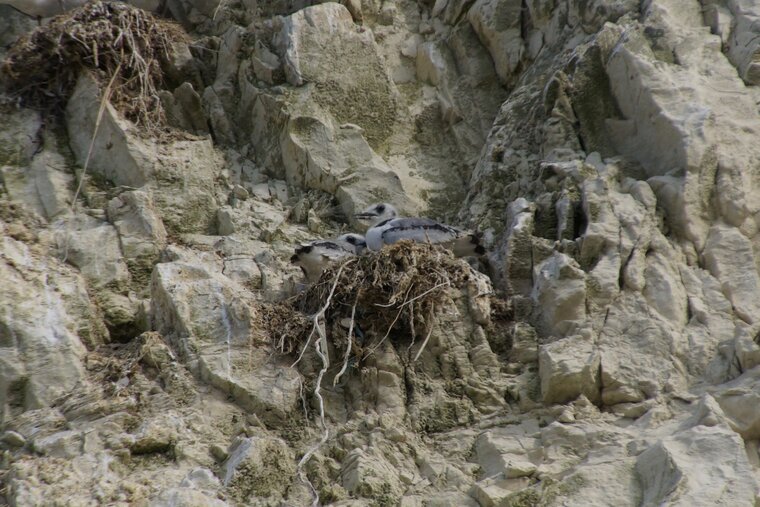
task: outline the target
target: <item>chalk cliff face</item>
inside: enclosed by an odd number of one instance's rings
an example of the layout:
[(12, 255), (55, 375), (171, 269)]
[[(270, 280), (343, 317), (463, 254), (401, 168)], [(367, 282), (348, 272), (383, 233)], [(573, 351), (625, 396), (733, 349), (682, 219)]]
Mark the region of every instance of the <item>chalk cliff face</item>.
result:
[[(168, 0), (165, 10), (184, 25), (194, 41), (177, 44), (160, 98), (169, 122), (183, 135), (147, 136), (102, 98), (97, 79), (83, 71), (58, 118), (18, 104), (5, 89), (0, 110), (0, 499), (10, 505), (280, 505), (521, 506), (756, 505), (760, 466), (760, 91), (758, 5), (738, 0), (569, 1), (459, 0), (230, 1)], [(439, 287), (435, 312), (407, 320), (413, 329), (368, 329), (363, 359), (352, 360), (341, 376), (346, 329), (334, 322), (329, 346), (287, 349), (300, 320), (277, 321), (270, 309), (297, 290), (301, 274), (288, 260), (296, 243), (358, 229), (353, 212), (378, 201), (482, 232), (489, 252), (465, 282)], [(26, 17), (0, 4), (0, 47), (36, 27)], [(366, 307), (356, 314), (358, 326), (370, 319)], [(413, 343), (415, 321), (426, 331)], [(320, 375), (324, 350), (331, 365)]]

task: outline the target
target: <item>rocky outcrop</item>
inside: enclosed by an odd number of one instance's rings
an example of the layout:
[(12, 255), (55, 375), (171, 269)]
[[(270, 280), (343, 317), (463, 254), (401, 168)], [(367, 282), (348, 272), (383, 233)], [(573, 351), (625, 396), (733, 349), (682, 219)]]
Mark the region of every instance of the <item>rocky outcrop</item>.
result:
[[(510, 0), (226, 2), (168, 1), (167, 10), (193, 33), (193, 44), (176, 43), (159, 96), (173, 130), (160, 135), (134, 125), (102, 97), (96, 78), (82, 73), (59, 121), (2, 95), (0, 137), (0, 476), (2, 498), (11, 505), (42, 505), (54, 498), (74, 504), (495, 506), (502, 505), (754, 505), (757, 501), (760, 425), (756, 396), (760, 376), (758, 239), (757, 48), (754, 6), (747, 2), (705, 3), (683, 0), (516, 3)], [(379, 200), (479, 231), (490, 253), (470, 263), (449, 259), (464, 275), (433, 287), (435, 305), (418, 315), (412, 301), (357, 303), (337, 297), (324, 321), (309, 314), (299, 270), (288, 263), (295, 243), (356, 230), (355, 211)], [(35, 25), (0, 6), (0, 47)], [(388, 322), (372, 318), (400, 303)], [(421, 269), (401, 256), (393, 266)]]

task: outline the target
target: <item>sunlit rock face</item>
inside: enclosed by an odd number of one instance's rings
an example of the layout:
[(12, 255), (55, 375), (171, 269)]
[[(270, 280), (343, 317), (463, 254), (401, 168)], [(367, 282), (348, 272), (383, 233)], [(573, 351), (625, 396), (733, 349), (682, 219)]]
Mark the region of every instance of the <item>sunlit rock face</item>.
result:
[[(166, 9), (193, 41), (176, 40), (160, 72), (162, 89), (155, 91), (168, 123), (155, 131), (127, 120), (123, 103), (102, 100), (109, 78), (101, 71), (70, 74), (71, 94), (54, 109), (39, 111), (7, 92), (0, 69), (0, 462), (3, 501), (20, 507), (50, 503), (135, 505), (395, 505), (408, 506), (585, 505), (754, 505), (758, 489), (760, 282), (758, 247), (760, 164), (756, 10), (750, 1), (705, 5), (689, 0), (559, 2), (378, 0), (235, 2), (167, 0)], [(302, 273), (288, 261), (299, 243), (365, 230), (354, 214), (378, 202), (391, 202), (406, 216), (425, 216), (481, 234), (488, 253), (479, 259), (451, 260), (466, 277), (439, 284), (416, 300), (405, 293), (364, 306), (353, 299), (327, 301), (338, 265), (322, 279), (320, 306), (308, 306)], [(47, 25), (0, 4), (0, 57), (17, 38)], [(420, 277), (417, 250), (411, 249), (393, 265)], [(382, 275), (363, 273), (367, 288), (383, 286)]]

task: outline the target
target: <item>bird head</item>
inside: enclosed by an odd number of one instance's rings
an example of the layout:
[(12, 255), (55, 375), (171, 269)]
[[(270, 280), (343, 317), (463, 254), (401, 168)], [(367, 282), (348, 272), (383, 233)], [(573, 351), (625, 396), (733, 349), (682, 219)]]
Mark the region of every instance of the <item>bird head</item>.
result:
[(366, 248), (366, 244), (364, 236), (357, 234), (351, 233), (347, 233), (349, 234), (344, 234), (338, 237), (337, 240), (350, 244), (353, 248), (355, 254), (359, 255)]
[(386, 203), (381, 203), (372, 205), (365, 209), (363, 212), (355, 214), (355, 218), (368, 221), (371, 227), (381, 222), (398, 217), (398, 212), (393, 205)]

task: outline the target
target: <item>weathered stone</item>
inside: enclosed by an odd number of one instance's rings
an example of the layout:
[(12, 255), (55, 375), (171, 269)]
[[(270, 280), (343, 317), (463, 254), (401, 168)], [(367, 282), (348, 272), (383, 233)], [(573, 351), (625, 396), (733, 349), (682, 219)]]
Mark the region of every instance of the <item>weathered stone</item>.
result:
[[(648, 504), (675, 503), (688, 506), (694, 502), (706, 502), (713, 505), (751, 504), (755, 501), (756, 482), (745, 454), (743, 443), (738, 435), (725, 428), (698, 426), (660, 440), (640, 455), (637, 460), (636, 471), (641, 480), (644, 491), (642, 502)], [(692, 457), (694, 452), (698, 452), (701, 459), (696, 463)], [(699, 476), (700, 481), (692, 481), (687, 478)], [(734, 487), (724, 488), (730, 482)]]
[(164, 91), (159, 92), (162, 106), (165, 109), (167, 120), (171, 125), (198, 135), (208, 134), (208, 124), (204, 113), (203, 106), (200, 95), (195, 91), (191, 83), (185, 82), (171, 93)]
[[(0, 165), (26, 166), (30, 163), (40, 144), (38, 134), (42, 120), (39, 113), (30, 109), (20, 108), (16, 109), (5, 106), (2, 112), (5, 124), (0, 133)], [(7, 5), (0, 8), (8, 9)]]
[(165, 145), (142, 138), (135, 133), (136, 127), (120, 116), (110, 104), (106, 104), (91, 151), (90, 146), (98, 115), (100, 100), (99, 90), (91, 77), (84, 72), (80, 77), (66, 108), (66, 119), (71, 135), (71, 147), (81, 164), (89, 156), (88, 171), (114, 184), (138, 188), (148, 185), (154, 186), (157, 190), (152, 196), (156, 207), (166, 227), (172, 232), (208, 232), (212, 227), (216, 201), (213, 190), (214, 178), (221, 164), (220, 158), (214, 151), (210, 140), (180, 140)]
[(757, 388), (760, 383), (760, 368), (755, 367), (732, 381), (709, 389), (726, 416), (731, 427), (743, 437), (748, 440), (760, 438), (760, 412), (758, 408), (758, 393)]
[[(94, 311), (87, 298), (83, 281), (53, 260), (41, 259), (31, 252), (26, 245), (5, 236), (0, 245), (0, 252), (5, 261), (0, 263), (0, 301), (4, 302), (0, 315), (0, 346), (4, 351), (0, 356), (0, 406), (4, 415), (3, 420), (27, 410), (44, 407), (79, 383), (84, 373), (81, 361), (85, 350), (78, 336), (92, 331), (90, 320)], [(89, 337), (95, 344), (103, 338), (92, 333)]]
[[(396, 108), (393, 85), (384, 72), (372, 32), (358, 30), (348, 10), (342, 4), (330, 2), (305, 8), (284, 19), (275, 38), (275, 44), (282, 60), (285, 75), (289, 83), (296, 85), (312, 82), (317, 85), (315, 101), (332, 112), (343, 123), (348, 122), (357, 124), (365, 129), (369, 143), (379, 143), (390, 134), (384, 129), (393, 119)], [(357, 92), (363, 95), (363, 107), (354, 111), (346, 107)], [(324, 32), (320, 27), (330, 27)]]
[(513, 83), (515, 71), (523, 58), (524, 44), (521, 35), (520, 23), (521, 17), (520, 4), (511, 0), (478, 0), (469, 10), (467, 14), (468, 18), (484, 45), (488, 48), (497, 73), (502, 84), (509, 85)]
[(152, 265), (158, 261), (159, 256), (166, 244), (167, 238), (166, 231), (156, 209), (151, 196), (149, 192), (139, 191), (126, 191), (109, 201), (107, 211), (109, 220), (114, 226), (118, 232), (122, 253), (133, 277), (142, 284), (146, 282), (146, 275), (152, 272)]
[(85, 216), (83, 220), (67, 222), (57, 236), (58, 248), (62, 258), (79, 269), (91, 285), (97, 288), (111, 288), (117, 290), (124, 289), (129, 281), (129, 272), (127, 266), (122, 257), (119, 237), (115, 228), (110, 224)]
[(23, 447), (26, 443), (26, 439), (20, 434), (14, 431), (10, 430), (4, 432), (0, 438), (0, 440), (3, 444), (12, 448), (16, 448)]
[(130, 450), (133, 455), (160, 453), (168, 452), (172, 447), (178, 438), (178, 428), (181, 424), (179, 419), (167, 415), (144, 423), (135, 431), (133, 443), (130, 444)]
[(341, 479), (343, 487), (350, 493), (370, 498), (397, 498), (401, 496), (402, 489), (397, 472), (391, 464), (386, 461), (380, 453), (358, 449), (354, 449), (345, 458), (341, 471)]
[(713, 276), (720, 281), (724, 293), (731, 302), (737, 315), (743, 320), (749, 324), (756, 322), (760, 315), (760, 302), (752, 296), (760, 290), (760, 277), (755, 267), (751, 242), (735, 227), (715, 226), (710, 229), (703, 253), (706, 266)]
[(258, 331), (253, 327), (253, 318), (256, 310), (242, 288), (221, 275), (210, 272), (196, 264), (173, 262), (157, 264), (152, 279), (152, 315), (155, 328), (173, 342), (184, 358), (198, 361), (198, 373), (211, 384), (231, 394), (243, 406), (268, 421), (280, 420), (297, 407), (300, 381), (298, 373), (293, 369), (281, 369), (285, 361), (271, 357), (267, 350), (253, 345), (251, 341)]
[(34, 439), (31, 443), (32, 449), (37, 453), (44, 455), (66, 459), (70, 459), (80, 455), (83, 449), (83, 435), (77, 431), (67, 430)]
[(539, 347), (538, 359), (541, 382), (541, 391), (544, 401), (548, 403), (560, 403), (573, 400), (580, 395), (584, 395), (593, 401), (599, 400), (600, 396), (600, 355), (594, 344), (582, 336), (571, 336)]
[(572, 324), (582, 322), (586, 317), (586, 309), (585, 305), (586, 293), (585, 273), (581, 270), (575, 261), (566, 255), (557, 253), (540, 264), (534, 267), (534, 284), (532, 297), (541, 310), (542, 322), (548, 333), (556, 334), (561, 336)]
[(283, 497), (295, 474), (295, 460), (292, 452), (283, 440), (270, 437), (239, 438), (232, 446), (227, 460), (223, 466), (224, 476), (221, 481), (233, 494), (239, 500), (245, 502), (257, 497)]

